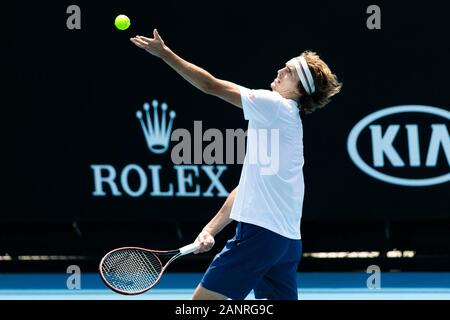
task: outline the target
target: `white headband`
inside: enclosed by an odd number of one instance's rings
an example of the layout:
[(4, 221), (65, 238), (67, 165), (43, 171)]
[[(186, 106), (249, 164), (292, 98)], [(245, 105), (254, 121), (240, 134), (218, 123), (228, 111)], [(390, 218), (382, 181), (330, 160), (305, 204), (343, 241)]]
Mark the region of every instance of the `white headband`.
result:
[(303, 56), (301, 56), (290, 60), (293, 62), (302, 85), (308, 95), (312, 95), (315, 91), (315, 87), (312, 75), (305, 59)]

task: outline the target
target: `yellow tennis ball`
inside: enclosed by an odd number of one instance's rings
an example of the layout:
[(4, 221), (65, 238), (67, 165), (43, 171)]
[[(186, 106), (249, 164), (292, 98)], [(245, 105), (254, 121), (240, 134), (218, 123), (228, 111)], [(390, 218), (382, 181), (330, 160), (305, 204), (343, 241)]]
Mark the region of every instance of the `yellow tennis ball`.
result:
[(130, 20), (126, 15), (120, 14), (122, 15), (118, 15), (115, 19), (115, 21), (114, 23), (117, 29), (122, 30), (126, 30), (130, 25)]

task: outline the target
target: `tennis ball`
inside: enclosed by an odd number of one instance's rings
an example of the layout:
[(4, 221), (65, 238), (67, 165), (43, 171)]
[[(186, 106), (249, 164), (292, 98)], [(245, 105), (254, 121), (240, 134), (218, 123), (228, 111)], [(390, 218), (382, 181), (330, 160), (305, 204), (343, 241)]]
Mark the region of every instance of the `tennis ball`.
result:
[(130, 25), (130, 19), (125, 15), (121, 15), (123, 14), (119, 15), (115, 18), (115, 22), (114, 23), (117, 29), (122, 30), (126, 30)]

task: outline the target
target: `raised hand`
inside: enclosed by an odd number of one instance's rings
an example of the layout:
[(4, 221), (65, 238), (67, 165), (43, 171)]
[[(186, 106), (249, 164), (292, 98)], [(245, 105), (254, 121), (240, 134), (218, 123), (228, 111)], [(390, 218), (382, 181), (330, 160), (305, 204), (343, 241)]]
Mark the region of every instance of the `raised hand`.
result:
[(149, 38), (142, 36), (137, 35), (136, 37), (130, 38), (130, 41), (140, 48), (145, 50), (151, 54), (160, 58), (162, 58), (165, 53), (167, 48), (164, 43), (163, 39), (160, 36), (156, 28), (155, 30), (154, 28), (153, 33), (154, 38)]

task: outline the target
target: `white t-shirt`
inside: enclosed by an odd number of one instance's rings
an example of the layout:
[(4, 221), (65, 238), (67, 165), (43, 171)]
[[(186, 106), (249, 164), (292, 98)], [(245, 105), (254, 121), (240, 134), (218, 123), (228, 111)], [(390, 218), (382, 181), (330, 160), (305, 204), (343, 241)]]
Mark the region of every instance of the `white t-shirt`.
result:
[(302, 169), (304, 164), (303, 149), (303, 133), (302, 124), (297, 104), (294, 100), (283, 98), (278, 92), (266, 90), (251, 90), (240, 86), (241, 99), (245, 118), (248, 122), (247, 150), (239, 183), (239, 188), (232, 209), (230, 217), (235, 220), (260, 226), (291, 239), (301, 239), (300, 226), (304, 194), (304, 182)]

